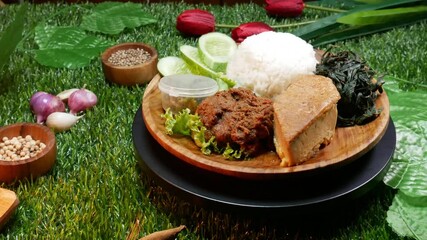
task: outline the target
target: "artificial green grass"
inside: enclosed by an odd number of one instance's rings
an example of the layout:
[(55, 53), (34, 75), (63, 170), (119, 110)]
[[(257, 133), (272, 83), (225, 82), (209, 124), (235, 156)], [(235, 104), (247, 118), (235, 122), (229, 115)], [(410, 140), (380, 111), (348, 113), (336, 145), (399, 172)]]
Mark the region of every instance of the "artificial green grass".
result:
[[(36, 22), (45, 21), (50, 25), (78, 25), (86, 9), (94, 5), (88, 4), (75, 5), (51, 4), (30, 5), (25, 30), (29, 37), (14, 54), (0, 76), (0, 126), (20, 122), (35, 122), (34, 117), (29, 109), (28, 100), (35, 91), (58, 93), (65, 89), (85, 86), (98, 95), (99, 103), (95, 108), (87, 112), (84, 118), (68, 132), (57, 134), (58, 154), (56, 164), (50, 173), (33, 181), (25, 181), (16, 186), (1, 185), (16, 192), (20, 200), (20, 204), (13, 217), (0, 233), (1, 239), (125, 239), (138, 219), (140, 223), (139, 238), (152, 232), (184, 224), (189, 227), (179, 235), (181, 239), (399, 239), (385, 221), (387, 208), (391, 203), (395, 191), (381, 184), (369, 194), (356, 203), (343, 215), (328, 214), (303, 221), (290, 222), (287, 216), (271, 220), (237, 215), (209, 209), (203, 209), (183, 201), (160, 188), (143, 174), (134, 155), (131, 128), (135, 113), (140, 106), (145, 86), (124, 87), (106, 83), (98, 58), (90, 66), (75, 70), (50, 68), (39, 65), (33, 58), (31, 50), (36, 48), (31, 31)], [(425, 52), (427, 48), (427, 22), (338, 44), (336, 48), (356, 51), (378, 72), (409, 80), (416, 83), (426, 84), (427, 73)], [(159, 51), (159, 56), (178, 55), (178, 47), (183, 44), (195, 45), (196, 39), (182, 37), (175, 29), (175, 18), (182, 10), (196, 7), (188, 4), (153, 4), (143, 5), (143, 9), (160, 21), (156, 24), (127, 30), (116, 36), (101, 36), (118, 42), (139, 41), (153, 45)], [(307, 11), (300, 19), (278, 20), (267, 16), (263, 8), (253, 4), (241, 4), (228, 7), (197, 5), (214, 13), (218, 23), (237, 24), (250, 21), (263, 21), (272, 25), (284, 22), (302, 21), (327, 15), (319, 11)], [(0, 35), (12, 19), (17, 9), (15, 4), (0, 9)], [(401, 84), (409, 89), (412, 84)], [(230, 29), (217, 29), (228, 33)]]

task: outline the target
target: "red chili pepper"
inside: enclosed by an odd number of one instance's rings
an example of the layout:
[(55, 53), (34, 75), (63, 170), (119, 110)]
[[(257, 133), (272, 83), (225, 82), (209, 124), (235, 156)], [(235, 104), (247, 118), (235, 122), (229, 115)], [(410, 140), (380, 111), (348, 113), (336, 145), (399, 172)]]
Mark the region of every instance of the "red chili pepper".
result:
[(265, 8), (267, 12), (269, 15), (273, 15), (281, 17), (296, 17), (301, 15), (303, 11), (304, 7), (304, 3), (303, 0), (265, 0), (266, 5)]
[(180, 14), (177, 18), (176, 23), (176, 28), (182, 33), (186, 35), (195, 36), (200, 36), (207, 33), (215, 31), (215, 19), (214, 15), (207, 11), (198, 9), (192, 9), (190, 10), (186, 10)]
[(234, 42), (240, 43), (246, 39), (247, 37), (267, 31), (275, 31), (270, 26), (262, 22), (248, 22), (250, 23), (245, 23), (240, 25), (232, 30), (231, 35), (231, 37), (236, 41)]

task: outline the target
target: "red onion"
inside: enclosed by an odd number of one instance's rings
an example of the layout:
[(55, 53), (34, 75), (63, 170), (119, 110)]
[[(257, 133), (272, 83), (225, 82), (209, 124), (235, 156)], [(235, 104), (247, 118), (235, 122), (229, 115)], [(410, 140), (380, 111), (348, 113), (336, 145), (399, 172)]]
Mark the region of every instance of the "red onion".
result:
[(34, 104), (36, 99), (42, 95), (48, 94), (48, 93), (41, 91), (35, 93), (31, 96), (30, 103), (30, 107), (32, 112), (34, 112), (33, 107)]
[(32, 112), (36, 115), (36, 119), (37, 123), (43, 123), (51, 113), (56, 112), (64, 112), (65, 110), (65, 105), (61, 100), (60, 98), (54, 95), (44, 92), (35, 92), (37, 93), (33, 94), (30, 100), (30, 107)]
[(70, 113), (75, 115), (76, 114), (80, 112), (90, 108), (96, 105), (97, 103), (97, 96), (91, 91), (84, 88), (75, 91), (69, 96), (68, 101), (68, 106), (70, 110)]

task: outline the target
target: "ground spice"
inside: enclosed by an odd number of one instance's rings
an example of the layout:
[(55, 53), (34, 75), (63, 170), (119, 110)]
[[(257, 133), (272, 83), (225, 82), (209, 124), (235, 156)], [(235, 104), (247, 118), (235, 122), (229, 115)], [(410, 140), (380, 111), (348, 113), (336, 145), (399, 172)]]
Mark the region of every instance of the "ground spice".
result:
[(137, 48), (135, 49), (131, 49), (119, 50), (113, 53), (108, 59), (109, 62), (115, 65), (120, 66), (131, 66), (143, 63), (149, 60), (151, 56), (150, 53), (141, 48)]
[(43, 150), (47, 146), (39, 140), (34, 140), (30, 135), (24, 136), (26, 137), (20, 136), (14, 137), (10, 139), (7, 137), (2, 137), (0, 144), (0, 160), (7, 161), (11, 161), (24, 160), (35, 156)]

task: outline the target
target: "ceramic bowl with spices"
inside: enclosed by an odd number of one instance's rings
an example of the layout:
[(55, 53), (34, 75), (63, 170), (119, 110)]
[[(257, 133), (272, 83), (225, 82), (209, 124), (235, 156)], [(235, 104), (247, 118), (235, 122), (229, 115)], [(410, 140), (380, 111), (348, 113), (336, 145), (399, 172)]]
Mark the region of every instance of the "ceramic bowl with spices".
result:
[(105, 50), (101, 57), (103, 71), (106, 79), (111, 82), (121, 85), (131, 86), (133, 85), (148, 83), (158, 72), (157, 68), (158, 56), (156, 49), (151, 46), (144, 43), (123, 43), (111, 47)]
[(55, 136), (53, 131), (44, 125), (35, 123), (15, 123), (17, 124), (8, 125), (0, 128), (0, 182), (7, 183), (12, 183), (19, 180), (28, 179), (34, 179), (48, 172), (53, 166), (56, 160), (57, 149)]

